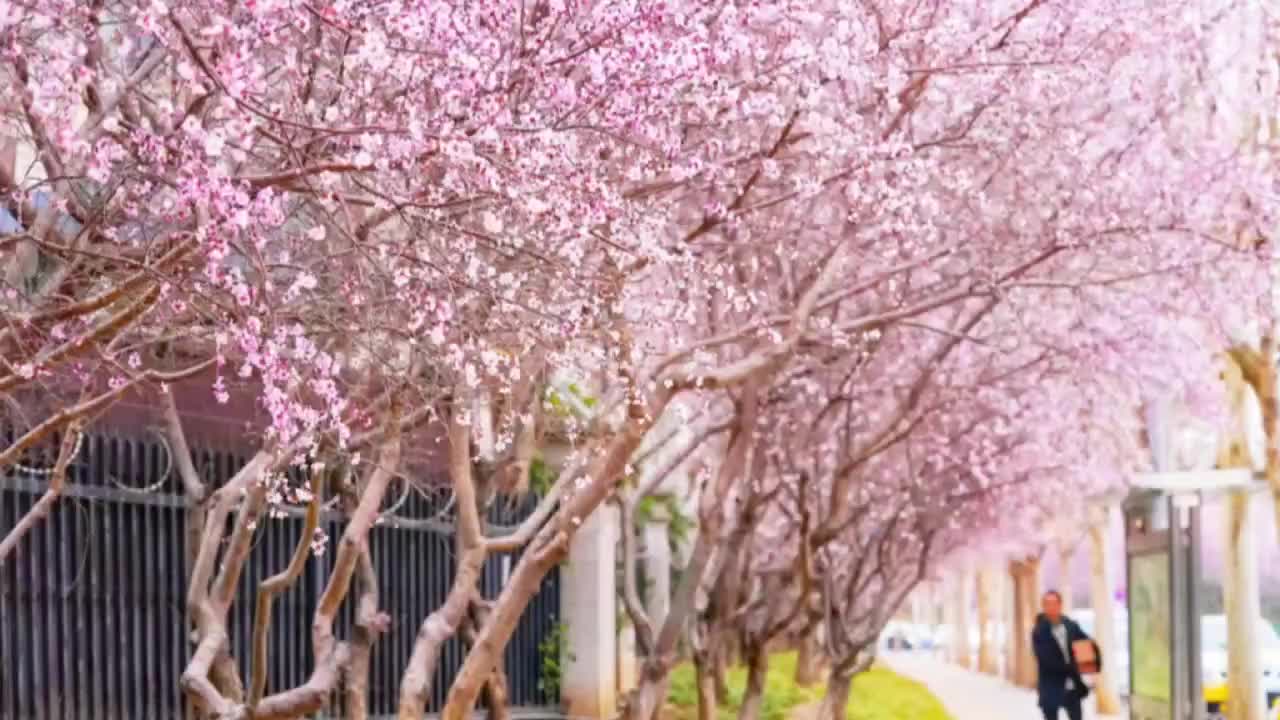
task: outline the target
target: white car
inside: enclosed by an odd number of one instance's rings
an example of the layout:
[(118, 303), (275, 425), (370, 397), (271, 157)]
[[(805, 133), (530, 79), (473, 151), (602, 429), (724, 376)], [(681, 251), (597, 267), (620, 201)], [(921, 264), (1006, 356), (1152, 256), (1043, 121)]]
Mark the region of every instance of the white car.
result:
[(902, 650), (913, 650), (932, 649), (934, 645), (934, 632), (928, 625), (899, 621), (890, 621), (883, 630), (880, 637), (881, 645), (887, 649)]
[[(1202, 664), (1203, 683), (1207, 690), (1213, 686), (1225, 683), (1227, 678), (1228, 656), (1228, 633), (1226, 615), (1208, 615), (1202, 617), (1201, 630)], [(1256, 631), (1262, 657), (1263, 671), (1263, 686), (1270, 700), (1280, 694), (1280, 636), (1269, 622), (1259, 618)]]
[[(1115, 646), (1107, 657), (1103, 657), (1104, 667), (1111, 667), (1108, 673), (1117, 683), (1117, 690), (1121, 696), (1127, 697), (1129, 693), (1129, 648), (1128, 617), (1127, 608), (1118, 605), (1114, 610), (1115, 634)], [(1079, 624), (1086, 634), (1094, 637), (1096, 628), (1095, 615), (1093, 609), (1082, 609), (1069, 614), (1071, 618)]]

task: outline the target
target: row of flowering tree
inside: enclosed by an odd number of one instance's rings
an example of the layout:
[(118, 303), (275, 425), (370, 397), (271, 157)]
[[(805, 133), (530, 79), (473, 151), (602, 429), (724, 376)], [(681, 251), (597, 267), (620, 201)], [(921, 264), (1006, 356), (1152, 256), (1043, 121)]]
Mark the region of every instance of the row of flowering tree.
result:
[[(0, 378), (15, 438), (0, 448), (0, 469), (45, 458), (49, 492), (0, 544), (3, 560), (58, 499), (80, 432), (126, 395), (164, 407), (169, 439), (197, 527), (187, 581), (195, 647), (180, 680), (193, 705), (212, 718), (289, 718), (316, 712), (342, 687), (349, 715), (362, 718), (370, 648), (387, 629), (367, 540), (387, 496), (423, 439), (442, 435), (456, 509), (459, 563), (446, 601), (420, 622), (400, 691), (399, 717), (421, 717), (444, 642), (463, 632), (470, 648), (442, 715), (467, 718), (482, 691), (502, 694), (495, 668), (522, 612), (585, 519), (612, 497), (628, 516), (652, 488), (631, 485), (637, 450), (664, 412), (683, 416), (711, 469), (700, 484), (700, 530), (669, 615), (656, 627), (629, 601), (646, 662), (627, 714), (652, 720), (687, 630), (704, 651), (733, 631), (757, 673), (771, 637), (824, 625), (833, 667), (827, 715), (835, 717), (901, 596), (993, 509), (1017, 507), (1045, 477), (1071, 477), (1072, 437), (1096, 374), (1148, 380), (1198, 373), (1204, 361), (1177, 324), (1222, 302), (1253, 308), (1266, 276), (1254, 244), (1213, 241), (1220, 227), (1258, 221), (1259, 168), (1229, 142), (1172, 143), (1165, 110), (1198, 75), (1199, 29), (1227, 14), (1188, 15), (1179, 3), (699, 2), (390, 2), (42, 0), (0, 8), (0, 190), (5, 201)], [(349, 517), (310, 626), (314, 668), (302, 685), (265, 691), (270, 607), (306, 564), (318, 508), (337, 500)], [(256, 456), (224, 486), (207, 487), (191, 462), (173, 385), (195, 382), (220, 401), (252, 400)], [(257, 587), (259, 625), (252, 648), (232, 647), (226, 623), (255, 534), (274, 504), (303, 505), (310, 520), (289, 566)], [(575, 448), (532, 516), (512, 536), (488, 536), (480, 511), (494, 494), (527, 492), (530, 464), (552, 431)], [(524, 550), (499, 598), (482, 602), (476, 582), (488, 553)], [(594, 400), (566, 418), (551, 412), (551, 380), (568, 374), (592, 389)], [(345, 601), (358, 607), (351, 636), (339, 637), (335, 618)], [(708, 592), (725, 600), (705, 622), (691, 620)], [(759, 606), (779, 583), (791, 593), (783, 610)], [(236, 654), (252, 654), (254, 677), (240, 678)]]

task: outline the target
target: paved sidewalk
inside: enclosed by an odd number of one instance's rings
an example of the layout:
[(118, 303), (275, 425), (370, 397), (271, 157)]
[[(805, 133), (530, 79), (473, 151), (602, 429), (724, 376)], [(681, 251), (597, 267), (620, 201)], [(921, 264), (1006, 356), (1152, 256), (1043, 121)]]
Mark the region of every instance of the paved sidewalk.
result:
[[(1010, 685), (1001, 679), (959, 668), (927, 653), (886, 653), (880, 659), (894, 671), (922, 683), (939, 698), (955, 720), (1037, 720), (1041, 718), (1034, 692)], [(1100, 716), (1095, 713), (1091, 698), (1086, 704), (1085, 719), (1117, 718), (1123, 716)]]

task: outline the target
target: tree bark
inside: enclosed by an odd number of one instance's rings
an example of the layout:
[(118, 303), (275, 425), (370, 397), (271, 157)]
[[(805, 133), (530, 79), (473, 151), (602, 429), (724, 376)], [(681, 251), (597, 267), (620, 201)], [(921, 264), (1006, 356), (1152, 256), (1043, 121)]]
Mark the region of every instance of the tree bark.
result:
[(709, 653), (699, 653), (694, 656), (695, 673), (697, 684), (697, 695), (698, 701), (697, 716), (698, 720), (718, 720), (718, 708), (720, 699), (718, 694), (716, 672), (716, 662), (712, 661)]
[[(181, 420), (172, 392), (161, 393), (166, 426), (165, 435), (168, 442), (173, 465), (183, 485), (187, 500), (186, 542), (184, 556), (184, 575), (190, 588), (201, 542), (204, 535), (208, 511), (209, 490), (196, 468), (186, 439)], [(187, 713), (193, 717), (201, 717), (191, 698), (186, 698)], [(193, 622), (183, 628), (188, 637), (196, 637), (197, 628)]]
[(402, 677), (398, 713), (399, 720), (421, 720), (425, 712), (431, 682), (434, 678), (439, 656), (445, 642), (457, 632), (464, 619), (484, 562), (483, 551), (474, 551), (460, 558), (453, 585), (444, 603), (424, 620), (417, 634), (408, 664)]
[(1039, 559), (1035, 557), (1028, 557), (1020, 561), (1014, 561), (1011, 571), (1015, 587), (1014, 617), (1012, 645), (1015, 683), (1021, 687), (1032, 688), (1036, 686), (1036, 666), (1030, 638), (1038, 610), (1038, 604), (1040, 596), (1039, 579)]
[(1228, 356), (1239, 369), (1243, 380), (1253, 389), (1259, 403), (1265, 444), (1264, 449), (1264, 478), (1271, 489), (1276, 532), (1280, 534), (1280, 380), (1273, 360), (1277, 354), (1277, 345), (1280, 341), (1280, 329), (1277, 325), (1278, 319), (1273, 317), (1268, 320), (1258, 351), (1248, 347), (1239, 346), (1228, 349)]
[(1254, 539), (1255, 529), (1251, 499), (1247, 491), (1233, 491), (1228, 499), (1228, 514), (1224, 593), (1228, 630), (1228, 691), (1227, 720), (1265, 720), (1266, 710), (1261, 649), (1258, 642), (1258, 625), (1262, 620), (1257, 552)]
[[(1254, 521), (1250, 496), (1248, 490), (1234, 490), (1228, 495), (1225, 534), (1224, 598), (1228, 633), (1228, 701), (1226, 711), (1228, 720), (1264, 720), (1266, 711), (1262, 669), (1261, 649), (1258, 643), (1257, 624), (1262, 620)], [(1260, 366), (1272, 363), (1271, 357), (1260, 358), (1257, 353), (1235, 349), (1228, 354), (1222, 374), (1230, 415), (1230, 423), (1218, 451), (1218, 467), (1254, 469), (1250, 447), (1251, 419), (1248, 412), (1251, 389), (1261, 401), (1261, 392), (1273, 371)]]
[(1004, 678), (1008, 682), (1017, 686), (1019, 677), (1019, 664), (1018, 659), (1021, 648), (1019, 641), (1021, 588), (1019, 582), (1019, 565), (1017, 560), (1010, 560), (1003, 575), (1004, 581), (1004, 599), (1002, 605), (1002, 618), (1007, 628), (1004, 645)]
[[(488, 620), (477, 636), (476, 642), (456, 677), (441, 715), (441, 720), (465, 720), (471, 712), (484, 682), (499, 659), (529, 602), (538, 591), (544, 576), (567, 556), (570, 539), (587, 516), (598, 508), (619, 479), (649, 426), (647, 422), (635, 417), (629, 419), (623, 430), (612, 438), (607, 449), (585, 475), (592, 480), (565, 499), (551, 521), (538, 532), (497, 599)], [(669, 396), (663, 396), (663, 401), (653, 408), (654, 416), (660, 415)]]
[(833, 671), (828, 678), (825, 692), (818, 709), (817, 720), (844, 720), (849, 703), (853, 678)]
[(821, 680), (822, 653), (818, 636), (818, 628), (815, 624), (814, 628), (804, 633), (800, 639), (795, 676), (795, 682), (799, 685), (807, 687), (815, 684)]
[[(443, 605), (425, 618), (417, 634), (408, 664), (402, 677), (398, 716), (399, 720), (420, 720), (424, 715), (430, 687), (443, 644), (458, 631), (465, 621), (477, 594), (477, 586), (487, 553), (484, 542), (470, 455), (471, 430), (456, 411), (450, 423), (449, 444), (449, 464), (458, 512), (457, 545), (459, 557), (452, 586)], [(481, 651), (482, 638), (478, 633), (468, 656)], [(483, 681), (487, 681), (495, 663), (490, 663)], [(518, 582), (514, 576), (503, 594)]]
[(371, 649), (378, 636), (388, 630), (390, 617), (378, 611), (377, 575), (373, 565), (370, 549), (366, 546), (359, 559), (359, 574), (361, 591), (357, 604), (357, 618), (345, 679), (344, 695), (346, 720), (368, 720), (368, 680)]
[(762, 707), (768, 669), (768, 654), (765, 648), (754, 644), (744, 648), (744, 658), (748, 667), (748, 675), (742, 703), (739, 714), (739, 720), (759, 720)]
[[(82, 433), (80, 420), (75, 420), (69, 427), (62, 441), (54, 467), (50, 475), (49, 486), (34, 505), (11, 529), (0, 542), (0, 566), (4, 562), (17, 546), (20, 540), (38, 523), (46, 518), (51, 511), (64, 490), (68, 466), (80, 449)], [(5, 467), (0, 464), (0, 471)]]
[[(368, 546), (368, 534), (379, 515), (381, 504), (392, 479), (397, 473), (401, 456), (401, 439), (398, 429), (390, 432), (379, 453), (376, 467), (359, 495), (335, 554), (334, 565), (313, 617), (311, 630), (313, 654), (317, 664), (307, 682), (302, 685), (264, 698), (255, 709), (254, 720), (291, 718), (314, 713), (323, 708), (345, 673), (348, 684), (357, 686), (346, 695), (349, 703), (357, 693), (362, 693), (367, 680), (367, 654), (377, 635), (387, 629), (391, 618), (377, 611), (376, 578), (371, 578), (372, 572)], [(353, 642), (337, 642), (333, 630), (336, 617), (357, 573), (361, 579), (361, 593), (357, 603), (356, 631)], [(356, 701), (359, 707), (363, 700)]]
[[(696, 607), (699, 590), (717, 574), (714, 554), (721, 541), (715, 537), (719, 531), (719, 523), (707, 523), (698, 533), (689, 561), (674, 596), (666, 619), (657, 635), (653, 650), (642, 664), (639, 687), (627, 709), (629, 720), (652, 720), (666, 696), (670, 673), (677, 661), (676, 653), (679, 634)], [(707, 663), (714, 668), (714, 656), (718, 651), (716, 638), (708, 638), (704, 652), (707, 657)], [(721, 472), (733, 472), (726, 463)]]
[(488, 707), (488, 720), (510, 720), (511, 716), (507, 686), (507, 681), (505, 673), (501, 668), (496, 667), (488, 680), (484, 689), (484, 694)]
[(710, 672), (713, 688), (717, 701), (722, 704), (727, 704), (729, 700), (729, 687), (727, 681), (727, 669), (729, 664), (728, 651), (723, 645), (715, 644), (710, 655)]
[[(262, 472), (271, 466), (274, 457), (265, 451), (260, 452), (212, 497), (213, 504), (200, 545), (188, 589), (188, 609), (195, 621), (198, 643), (180, 680), (185, 693), (199, 710), (219, 718), (237, 718), (246, 715), (238, 674), (229, 657), (229, 638), (225, 620), (230, 603), (224, 601), (226, 586), (234, 589), (265, 497), (265, 485), (258, 481)], [(212, 577), (227, 518), (238, 503), (239, 509), (218, 577)]]
[(845, 720), (850, 700), (853, 681), (857, 676), (870, 668), (874, 661), (874, 656), (864, 653), (858, 653), (858, 658), (849, 666), (834, 666), (827, 680), (826, 691), (820, 703), (816, 720)]
[[(482, 691), (486, 702), (489, 720), (508, 720), (511, 716), (507, 686), (507, 679), (503, 667), (500, 662), (495, 667)], [(487, 609), (477, 593), (473, 598), (472, 604), (463, 628), (464, 637), (469, 647), (474, 644), (478, 630), (483, 624)]]
[(249, 698), (251, 708), (265, 695), (268, 658), (268, 636), (271, 623), (271, 610), (275, 597), (293, 584), (301, 574), (310, 551), (315, 529), (318, 523), (320, 507), (322, 503), (323, 490), (321, 486), (324, 465), (312, 467), (310, 490), (312, 494), (307, 510), (303, 528), (287, 568), (263, 581), (259, 587), (253, 628), (251, 666), (252, 674)]

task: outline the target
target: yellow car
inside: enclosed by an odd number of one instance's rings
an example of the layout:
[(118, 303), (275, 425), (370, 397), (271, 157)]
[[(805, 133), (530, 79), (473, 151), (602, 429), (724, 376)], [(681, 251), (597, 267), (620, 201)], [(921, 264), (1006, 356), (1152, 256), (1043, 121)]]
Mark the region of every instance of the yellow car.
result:
[[(1227, 684), (1223, 682), (1204, 686), (1204, 696), (1207, 706), (1210, 720), (1215, 720), (1225, 717), (1225, 707), (1228, 697)], [(1268, 714), (1269, 720), (1280, 720), (1280, 694), (1271, 698), (1271, 704)]]
[(1223, 706), (1227, 699), (1227, 684), (1225, 682), (1216, 684), (1206, 684), (1204, 688), (1204, 697), (1207, 705), (1210, 719), (1224, 717), (1223, 712)]

